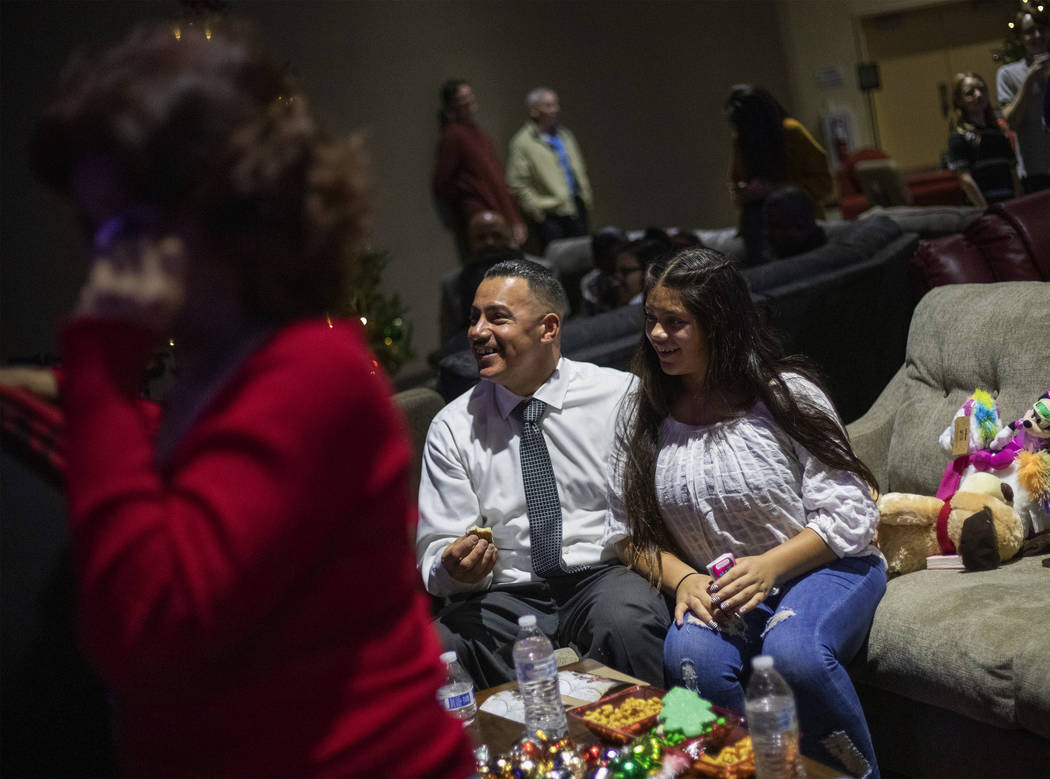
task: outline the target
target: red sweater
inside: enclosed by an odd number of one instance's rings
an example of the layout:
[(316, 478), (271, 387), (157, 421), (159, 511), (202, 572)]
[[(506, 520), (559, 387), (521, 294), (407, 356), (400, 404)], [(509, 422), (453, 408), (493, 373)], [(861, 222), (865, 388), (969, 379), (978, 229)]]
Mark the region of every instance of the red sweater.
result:
[(465, 226), (473, 215), (484, 210), (490, 210), (502, 215), (509, 225), (522, 223), (522, 219), (512, 199), (507, 186), (504, 169), (490, 137), (476, 123), (452, 122), (443, 129), (437, 151), (433, 183), (434, 195), (454, 208)]
[(438, 644), (418, 582), (411, 543), (416, 516), (408, 494), (409, 447), (386, 382), (354, 327), (311, 321), (286, 326), (250, 357), (180, 443), (165, 474), (156, 471), (148, 422), (136, 400), (137, 376), (153, 341), (149, 331), (112, 321), (78, 320), (65, 329), (68, 490), (82, 642), (116, 698), (123, 771), (133, 775), (466, 776), (473, 769), (469, 743), (459, 724), (442, 712), (434, 694), (442, 677)]

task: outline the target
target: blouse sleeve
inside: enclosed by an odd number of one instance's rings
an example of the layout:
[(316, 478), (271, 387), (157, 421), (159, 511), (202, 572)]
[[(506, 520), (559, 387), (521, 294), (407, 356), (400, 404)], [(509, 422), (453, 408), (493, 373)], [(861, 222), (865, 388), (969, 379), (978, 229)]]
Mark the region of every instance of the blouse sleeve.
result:
[[(815, 531), (839, 557), (864, 555), (871, 546), (880, 515), (867, 483), (857, 474), (828, 466), (814, 456), (801, 444), (793, 441), (794, 451), (803, 469), (802, 482), (802, 495), (807, 527)], [(811, 383), (800, 378), (788, 379), (792, 391), (822, 408), (837, 420), (837, 414), (829, 399)]]

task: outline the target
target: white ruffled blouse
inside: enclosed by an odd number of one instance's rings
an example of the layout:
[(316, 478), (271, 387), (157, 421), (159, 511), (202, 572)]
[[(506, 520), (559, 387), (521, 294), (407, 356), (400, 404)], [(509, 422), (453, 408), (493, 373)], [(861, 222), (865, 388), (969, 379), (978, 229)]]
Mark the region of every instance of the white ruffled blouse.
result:
[[(872, 542), (880, 514), (865, 482), (856, 474), (828, 467), (778, 427), (764, 403), (760, 402), (735, 418), (707, 425), (688, 425), (669, 417), (663, 422), (655, 478), (656, 495), (668, 530), (693, 566), (700, 569), (725, 551), (740, 556), (760, 554), (808, 528), (816, 532), (839, 557), (881, 555)], [(628, 537), (621, 470), (616, 467), (610, 489), (610, 508), (606, 521), (604, 543), (614, 543)], [(835, 414), (829, 400), (813, 384), (794, 374), (784, 375), (791, 390), (810, 399)]]

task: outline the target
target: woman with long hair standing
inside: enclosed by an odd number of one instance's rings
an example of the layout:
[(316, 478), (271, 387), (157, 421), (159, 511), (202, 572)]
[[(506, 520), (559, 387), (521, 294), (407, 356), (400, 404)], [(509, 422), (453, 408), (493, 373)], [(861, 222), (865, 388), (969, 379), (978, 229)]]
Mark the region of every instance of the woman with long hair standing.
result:
[[(872, 541), (879, 514), (872, 496), (876, 478), (852, 451), (836, 412), (812, 369), (802, 357), (785, 357), (757, 314), (743, 278), (730, 259), (708, 249), (693, 249), (648, 268), (644, 294), (645, 333), (633, 366), (641, 381), (617, 422), (621, 453), (612, 487), (606, 542), (618, 541), (622, 558), (675, 600), (675, 618), (665, 641), (665, 676), (668, 684), (682, 684), (684, 662), (693, 664), (701, 696), (732, 710), (742, 711), (750, 657), (770, 653), (796, 694), (805, 753), (861, 777), (879, 774), (862, 709), (844, 666), (861, 647), (885, 587), (885, 562)], [(736, 557), (736, 566), (715, 582), (704, 566), (728, 551)]]
[(763, 249), (762, 218), (762, 203), (776, 187), (791, 185), (805, 190), (812, 198), (818, 220), (825, 217), (823, 203), (832, 192), (832, 181), (825, 152), (801, 123), (790, 116), (773, 95), (764, 89), (748, 85), (736, 85), (732, 90), (726, 104), (726, 111), (733, 135), (733, 148), (729, 179), (731, 197), (740, 210), (740, 233), (744, 240), (749, 264), (760, 263)]
[(948, 167), (958, 173), (964, 190), (970, 202), (983, 208), (989, 204), (1010, 199), (1021, 195), (1021, 185), (1016, 173), (1016, 158), (1012, 147), (991, 106), (988, 86), (981, 76), (973, 72), (957, 73), (953, 80), (953, 110), (947, 153)]

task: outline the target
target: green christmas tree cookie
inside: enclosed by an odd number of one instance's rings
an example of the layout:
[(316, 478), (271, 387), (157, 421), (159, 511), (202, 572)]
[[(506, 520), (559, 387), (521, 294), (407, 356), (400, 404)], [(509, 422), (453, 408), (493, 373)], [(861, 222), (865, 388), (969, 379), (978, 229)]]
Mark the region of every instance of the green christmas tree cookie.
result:
[(712, 711), (712, 703), (702, 698), (695, 692), (682, 687), (674, 687), (662, 699), (662, 709), (658, 716), (659, 720), (663, 725), (665, 731), (679, 731), (688, 738), (700, 735), (709, 724), (714, 723), (718, 716)]

